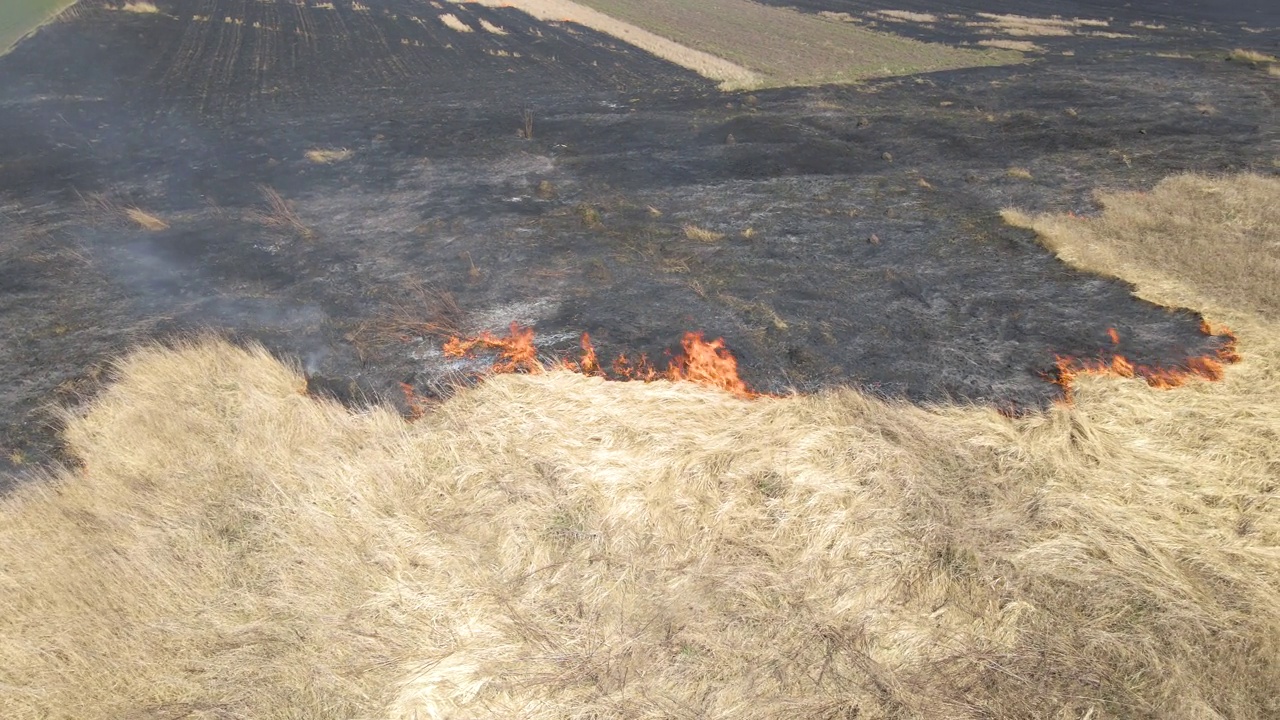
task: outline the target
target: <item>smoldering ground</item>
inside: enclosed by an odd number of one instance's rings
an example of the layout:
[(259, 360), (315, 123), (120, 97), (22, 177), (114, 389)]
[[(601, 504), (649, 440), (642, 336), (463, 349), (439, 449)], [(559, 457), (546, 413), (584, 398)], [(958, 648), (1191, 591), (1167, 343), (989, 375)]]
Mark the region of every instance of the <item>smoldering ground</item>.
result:
[[(387, 316), (406, 309), (431, 322), (446, 297), (460, 332), (501, 328), (513, 321), (534, 325), (550, 354), (571, 351), (580, 332), (591, 331), (603, 354), (664, 354), (691, 328), (727, 338), (751, 386), (776, 393), (848, 384), (924, 403), (950, 399), (1033, 409), (1059, 396), (1045, 376), (1058, 354), (1091, 357), (1115, 351), (1107, 330), (1118, 330), (1124, 354), (1139, 363), (1173, 365), (1215, 349), (1195, 314), (1139, 302), (1123, 283), (1068, 269), (1043, 250), (1030, 233), (1003, 225), (1001, 207), (1092, 213), (1095, 187), (1146, 187), (1173, 171), (1274, 170), (1276, 84), (1267, 75), (1222, 60), (1211, 38), (1177, 59), (1121, 43), (1099, 56), (1092, 37), (1054, 39), (1081, 47), (1081, 59), (1047, 54), (1027, 65), (954, 71), (854, 86), (723, 93), (706, 80), (583, 27), (536, 21), (513, 9), (455, 6), (449, 11), (476, 31), (459, 32), (394, 1), (367, 10), (180, 0), (145, 15), (114, 12), (89, 2), (0, 60), (0, 189), (7, 232), (0, 256), (5, 463), (37, 464), (56, 449), (48, 407), (92, 391), (104, 362), (140, 341), (211, 327), (311, 361), (313, 374), (345, 396), (398, 395), (399, 382), (438, 388), (461, 369), (440, 355), (437, 333), (378, 332)], [(166, 227), (150, 230), (92, 200), (153, 215)], [(337, 152), (332, 163), (307, 158), (312, 151)]]

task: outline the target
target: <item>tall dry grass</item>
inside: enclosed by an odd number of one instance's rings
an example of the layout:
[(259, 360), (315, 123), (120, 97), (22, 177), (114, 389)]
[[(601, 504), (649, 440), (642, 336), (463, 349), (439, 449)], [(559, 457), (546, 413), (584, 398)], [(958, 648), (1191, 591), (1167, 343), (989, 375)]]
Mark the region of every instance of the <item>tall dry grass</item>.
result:
[(1084, 378), (1074, 404), (1016, 421), (973, 406), (924, 409), (845, 392), (748, 402), (691, 385), (611, 383), (566, 373), (499, 377), (459, 394), (411, 426), (382, 407), (359, 413), (305, 397), (301, 375), (261, 351), (212, 342), (141, 350), (120, 363), (118, 381), (67, 425), (66, 440), (86, 466), (22, 488), (0, 507), (0, 717), (389, 718), (1276, 718), (1280, 683), (1280, 336), (1273, 312), (1280, 180), (1248, 177), (1169, 179), (1150, 194), (1110, 194), (1102, 219), (1026, 218), (1068, 262), (1131, 279), (1144, 297), (1197, 307), (1237, 328), (1244, 359), (1221, 381), (1159, 392), (1136, 380)]

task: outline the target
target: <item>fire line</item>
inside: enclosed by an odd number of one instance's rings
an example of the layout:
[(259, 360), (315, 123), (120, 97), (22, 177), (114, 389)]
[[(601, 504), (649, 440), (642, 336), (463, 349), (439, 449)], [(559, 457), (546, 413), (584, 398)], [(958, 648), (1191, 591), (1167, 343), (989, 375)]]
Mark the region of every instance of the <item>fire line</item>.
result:
[[(1212, 355), (1187, 358), (1184, 367), (1172, 368), (1135, 364), (1121, 354), (1113, 354), (1110, 359), (1084, 359), (1068, 356), (1055, 356), (1055, 370), (1049, 373), (1049, 379), (1063, 388), (1065, 401), (1072, 402), (1072, 382), (1081, 375), (1108, 375), (1118, 377), (1143, 379), (1149, 386), (1159, 389), (1171, 389), (1184, 385), (1193, 378), (1215, 381), (1222, 379), (1225, 373), (1225, 366), (1239, 361), (1236, 336), (1227, 328), (1223, 326), (1216, 331), (1203, 319), (1200, 328), (1205, 335), (1224, 338), (1223, 345)], [(1108, 328), (1108, 334), (1113, 344), (1118, 345), (1121, 339), (1116, 328)]]
[(577, 360), (563, 360), (548, 366), (539, 360), (533, 329), (512, 322), (507, 335), (501, 336), (487, 332), (468, 338), (451, 337), (444, 345), (443, 352), (450, 357), (473, 357), (480, 351), (495, 353), (496, 357), (490, 370), (494, 373), (538, 373), (558, 368), (612, 380), (649, 382), (655, 380), (688, 381), (720, 389), (742, 398), (755, 398), (763, 395), (750, 389), (739, 376), (736, 357), (726, 348), (723, 338), (707, 341), (700, 332), (687, 332), (682, 339), (683, 352), (670, 360), (664, 370), (653, 365), (645, 355), (632, 359), (620, 354), (607, 369), (601, 364), (589, 335), (585, 332), (581, 338), (581, 354)]
[[(444, 353), (451, 357), (476, 357), (478, 353), (492, 353), (495, 357), (488, 371), (496, 374), (545, 372), (551, 369), (563, 369), (608, 380), (650, 382), (656, 380), (687, 381), (721, 389), (743, 399), (757, 398), (765, 395), (751, 390), (739, 376), (737, 361), (720, 337), (707, 342), (701, 332), (687, 332), (681, 340), (683, 352), (670, 360), (665, 368), (660, 368), (643, 355), (633, 359), (622, 353), (606, 367), (601, 363), (588, 332), (580, 337), (581, 352), (577, 360), (565, 359), (548, 364), (539, 359), (534, 330), (512, 322), (506, 335), (484, 332), (469, 338), (451, 337), (443, 346)], [(1239, 361), (1236, 338), (1225, 326), (1216, 331), (1202, 320), (1201, 330), (1204, 334), (1225, 339), (1222, 345), (1213, 355), (1188, 358), (1181, 368), (1136, 364), (1117, 352), (1108, 358), (1084, 359), (1071, 356), (1056, 356), (1053, 370), (1045, 374), (1048, 380), (1062, 387), (1065, 401), (1071, 403), (1075, 379), (1083, 375), (1103, 375), (1142, 379), (1152, 388), (1169, 389), (1184, 385), (1194, 377), (1216, 382), (1224, 376), (1225, 366)], [(1120, 345), (1120, 336), (1116, 328), (1108, 328), (1107, 333), (1113, 345)]]

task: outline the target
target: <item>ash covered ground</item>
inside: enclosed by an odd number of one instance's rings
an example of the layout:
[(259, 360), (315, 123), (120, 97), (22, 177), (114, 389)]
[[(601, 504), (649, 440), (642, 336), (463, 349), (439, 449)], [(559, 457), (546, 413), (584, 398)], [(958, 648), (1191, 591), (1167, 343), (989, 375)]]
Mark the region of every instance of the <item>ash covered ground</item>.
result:
[[(1123, 354), (1136, 363), (1174, 365), (1216, 348), (1193, 313), (1141, 303), (1123, 283), (1074, 271), (1051, 257), (1030, 233), (1003, 225), (1000, 208), (1092, 214), (1094, 188), (1143, 188), (1176, 171), (1278, 171), (1277, 78), (1223, 58), (1235, 46), (1277, 52), (1280, 13), (1259, 2), (1211, 12), (1150, 2), (1106, 11), (1117, 38), (1083, 33), (1034, 39), (1043, 48), (1024, 64), (878, 80), (855, 86), (721, 92), (709, 81), (582, 26), (536, 21), (514, 9), (451, 4), (446, 8), (470, 33), (438, 21), (438, 9), (404, 0), (294, 4), (214, 0), (157, 1), (161, 13), (128, 13), (87, 1), (0, 60), (0, 470), (8, 475), (58, 458), (56, 408), (94, 392), (110, 359), (138, 344), (209, 330), (256, 341), (303, 364), (317, 389), (350, 402), (399, 398), (402, 381), (430, 394), (480, 366), (442, 356), (439, 329), (500, 330), (513, 321), (534, 327), (548, 356), (573, 354), (579, 334), (589, 331), (602, 355), (670, 352), (688, 329), (726, 338), (750, 386), (766, 392), (809, 392), (844, 384), (921, 403), (961, 401), (1024, 409), (1040, 408), (1061, 394), (1046, 377), (1057, 355), (1093, 357), (1112, 349), (1107, 329), (1118, 329)], [(977, 43), (981, 30), (961, 19), (933, 23), (880, 22), (877, 26), (928, 40)], [(843, 12), (867, 22), (882, 5), (816, 0), (795, 3), (807, 11)], [(922, 0), (895, 6), (915, 12), (945, 12)], [(1026, 15), (1051, 9), (1018, 2)]]

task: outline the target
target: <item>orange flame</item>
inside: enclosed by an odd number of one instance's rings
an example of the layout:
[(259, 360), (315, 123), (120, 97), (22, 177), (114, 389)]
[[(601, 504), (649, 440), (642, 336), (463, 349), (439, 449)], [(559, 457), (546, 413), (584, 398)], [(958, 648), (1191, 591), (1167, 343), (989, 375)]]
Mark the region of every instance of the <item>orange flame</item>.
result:
[[(1184, 367), (1169, 368), (1156, 366), (1136, 365), (1121, 355), (1113, 355), (1110, 360), (1086, 360), (1065, 356), (1057, 356), (1055, 360), (1056, 374), (1051, 376), (1052, 380), (1064, 388), (1065, 401), (1072, 402), (1072, 382), (1081, 375), (1106, 375), (1125, 378), (1140, 378), (1150, 386), (1159, 389), (1170, 389), (1184, 385), (1194, 377), (1216, 382), (1225, 376), (1225, 366), (1239, 361), (1240, 357), (1237, 351), (1237, 339), (1227, 327), (1220, 327), (1216, 333), (1207, 321), (1202, 320), (1200, 329), (1206, 335), (1224, 338), (1222, 346), (1211, 356), (1200, 356), (1188, 358)], [(1114, 344), (1119, 344), (1120, 338), (1115, 328), (1108, 328), (1108, 334)]]
[(522, 371), (532, 373), (541, 372), (545, 369), (538, 359), (532, 328), (522, 328), (514, 321), (510, 326), (510, 335), (506, 337), (497, 337), (486, 331), (475, 337), (465, 340), (453, 337), (444, 344), (443, 351), (446, 355), (454, 357), (467, 357), (477, 348), (498, 351), (498, 358), (492, 370), (498, 373), (512, 373)]
[(738, 375), (737, 360), (725, 346), (723, 339), (718, 338), (710, 342), (704, 341), (701, 333), (686, 333), (682, 341), (684, 354), (672, 360), (667, 374), (668, 378), (674, 380), (686, 380), (718, 388), (740, 397), (752, 397), (753, 394)]
[(404, 396), (409, 415), (409, 420), (417, 420), (426, 415), (430, 405), (430, 401), (417, 393), (412, 384), (401, 382), (400, 386)]
[[(692, 382), (722, 389), (738, 397), (754, 398), (762, 395), (749, 389), (738, 373), (737, 361), (720, 338), (707, 342), (700, 333), (688, 332), (682, 340), (683, 353), (671, 360), (665, 370), (657, 369), (644, 354), (634, 360), (620, 354), (611, 364), (611, 372), (607, 372), (601, 364), (588, 334), (584, 333), (581, 340), (582, 353), (578, 360), (561, 360), (553, 366), (587, 375), (593, 375), (612, 380), (636, 380), (646, 382), (661, 379)], [(490, 369), (492, 373), (541, 372), (547, 369), (538, 359), (533, 330), (511, 323), (509, 336), (499, 337), (487, 332), (469, 339), (451, 338), (444, 344), (444, 354), (453, 357), (472, 357), (477, 350), (497, 351), (497, 358)]]

